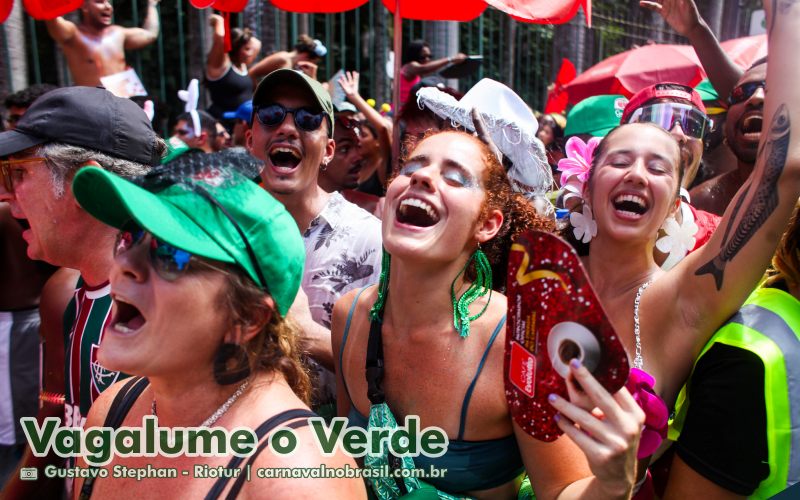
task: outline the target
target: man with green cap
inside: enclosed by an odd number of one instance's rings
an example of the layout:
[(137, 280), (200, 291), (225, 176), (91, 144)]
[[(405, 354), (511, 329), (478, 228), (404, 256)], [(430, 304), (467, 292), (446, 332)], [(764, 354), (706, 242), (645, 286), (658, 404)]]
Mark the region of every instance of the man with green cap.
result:
[[(325, 367), (333, 368), (333, 355), (330, 342), (330, 324), (333, 305), (340, 296), (350, 290), (376, 283), (379, 276), (382, 251), (380, 220), (345, 199), (338, 192), (328, 193), (318, 185), (319, 173), (332, 161), (336, 145), (333, 139), (334, 111), (330, 96), (319, 83), (301, 72), (283, 68), (271, 73), (260, 82), (254, 94), (252, 128), (247, 132), (246, 141), (251, 154), (264, 162), (261, 178), (264, 188), (284, 205), (297, 224), (303, 236), (306, 251), (305, 270), (300, 293), (292, 313), (303, 328), (310, 356)], [(329, 405), (330, 415), (334, 414), (335, 380), (330, 370), (318, 370), (321, 380), (316, 385), (316, 410), (325, 416), (323, 405)]]

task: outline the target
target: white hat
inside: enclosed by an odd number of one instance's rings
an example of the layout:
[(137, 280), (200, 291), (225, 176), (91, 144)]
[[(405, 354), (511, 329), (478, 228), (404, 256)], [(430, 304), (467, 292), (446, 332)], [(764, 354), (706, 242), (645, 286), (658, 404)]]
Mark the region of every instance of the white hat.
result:
[(538, 122), (530, 109), (521, 98), (508, 87), (494, 80), (484, 78), (475, 85), (458, 101), (452, 96), (433, 87), (423, 87), (417, 93), (417, 103), (421, 108), (426, 107), (437, 115), (472, 131), (476, 130), (470, 114), (473, 107), (479, 111), (496, 146), (513, 162), (513, 166), (508, 172), (509, 179), (516, 190), (525, 193), (528, 198), (538, 195), (544, 195), (552, 188), (553, 182), (552, 172), (547, 161), (544, 145), (536, 136), (538, 128)]

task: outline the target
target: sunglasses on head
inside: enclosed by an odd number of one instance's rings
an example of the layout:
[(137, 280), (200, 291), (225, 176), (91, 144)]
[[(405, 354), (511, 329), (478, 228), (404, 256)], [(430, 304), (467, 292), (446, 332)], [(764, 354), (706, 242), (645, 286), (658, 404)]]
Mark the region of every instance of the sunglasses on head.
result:
[(255, 115), (261, 124), (270, 127), (276, 127), (282, 123), (285, 119), (287, 114), (290, 113), (294, 116), (295, 125), (300, 129), (307, 132), (313, 132), (320, 128), (322, 122), (327, 113), (323, 111), (316, 113), (307, 108), (288, 108), (278, 103), (268, 104), (269, 105), (260, 106), (255, 109)]
[(681, 128), (686, 135), (699, 139), (702, 139), (707, 129), (710, 128), (710, 122), (707, 116), (695, 107), (687, 104), (682, 104), (665, 102), (648, 105), (638, 109), (633, 112), (628, 120), (628, 123), (653, 123), (668, 131), (672, 130), (676, 123), (680, 124)]
[[(225, 269), (213, 265), (201, 259), (186, 251), (159, 240), (154, 236), (150, 235), (149, 256), (151, 266), (162, 279), (172, 282), (176, 280), (191, 267), (203, 267), (224, 273), (229, 273)], [(129, 224), (118, 233), (114, 249), (114, 257), (125, 253), (140, 244), (149, 233), (134, 224)]]
[(729, 105), (733, 105), (741, 103), (749, 99), (759, 88), (764, 89), (766, 88), (766, 81), (753, 81), (736, 86), (731, 92), (728, 98)]

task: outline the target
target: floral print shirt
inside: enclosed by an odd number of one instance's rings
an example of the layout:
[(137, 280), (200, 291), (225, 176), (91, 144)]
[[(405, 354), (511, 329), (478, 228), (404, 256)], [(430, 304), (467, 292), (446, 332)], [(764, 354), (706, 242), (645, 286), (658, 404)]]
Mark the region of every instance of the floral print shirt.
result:
[[(330, 329), (333, 306), (340, 296), (352, 289), (378, 283), (381, 269), (382, 247), (381, 223), (376, 217), (343, 198), (338, 192), (334, 192), (322, 212), (310, 223), (309, 227), (303, 234), (306, 252), (305, 269), (301, 285), (308, 297), (312, 319), (318, 323)], [(322, 416), (328, 419), (336, 415), (335, 399), (336, 395), (335, 375), (311, 359), (305, 359), (312, 375), (312, 409)]]
[(381, 223), (378, 219), (356, 205), (345, 200), (338, 192), (334, 192), (323, 210), (312, 222), (303, 235), (306, 253), (305, 270), (301, 286), (308, 296), (312, 318), (321, 325), (330, 328), (333, 305), (339, 297), (352, 289), (377, 283), (380, 273), (382, 250)]

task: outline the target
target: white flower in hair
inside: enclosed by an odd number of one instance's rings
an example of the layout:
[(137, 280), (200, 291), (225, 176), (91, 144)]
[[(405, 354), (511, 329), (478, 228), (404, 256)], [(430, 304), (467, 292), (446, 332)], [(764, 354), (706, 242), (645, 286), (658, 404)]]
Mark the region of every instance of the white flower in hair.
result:
[(576, 212), (570, 213), (570, 223), (573, 227), (573, 233), (576, 238), (577, 239), (584, 243), (589, 243), (591, 239), (597, 235), (597, 225), (592, 213), (591, 209), (587, 203), (584, 203), (582, 213)]
[(691, 211), (686, 203), (681, 202), (681, 208), (683, 221), (680, 225), (674, 217), (668, 217), (660, 228), (667, 234), (656, 241), (656, 248), (663, 253), (668, 254), (667, 258), (661, 267), (665, 270), (669, 270), (682, 260), (696, 244), (695, 234), (697, 233), (698, 229)]

